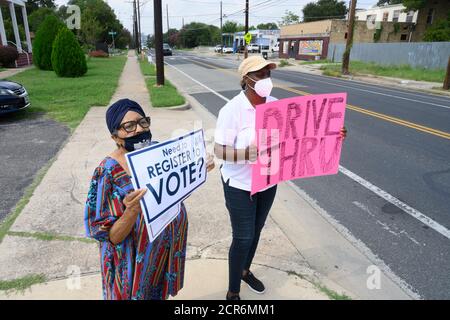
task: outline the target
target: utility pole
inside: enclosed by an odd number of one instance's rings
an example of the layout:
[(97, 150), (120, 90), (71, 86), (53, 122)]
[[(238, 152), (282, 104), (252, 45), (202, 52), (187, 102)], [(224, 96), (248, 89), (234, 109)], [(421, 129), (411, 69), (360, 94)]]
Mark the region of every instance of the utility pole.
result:
[(350, 53), (353, 42), (353, 34), (354, 24), (355, 14), (356, 4), (357, 0), (351, 0), (351, 6), (349, 18), (348, 23), (348, 27), (346, 43), (346, 48), (343, 55), (342, 62), (342, 74), (348, 75), (349, 73), (349, 69)]
[(168, 4), (166, 4), (166, 8), (167, 22), (167, 28), (168, 38), (169, 36), (169, 17), (168, 8)]
[(221, 40), (220, 44), (221, 42), (221, 49), (220, 53), (223, 54), (223, 46), (224, 48), (223, 39), (223, 22), (222, 5), (222, 1), (220, 1), (220, 28)]
[(134, 21), (134, 15), (133, 17), (133, 24), (132, 22), (133, 27), (132, 25), (133, 31), (133, 41), (135, 45), (136, 33)]
[(138, 32), (139, 38), (138, 36), (139, 51), (137, 52), (141, 53), (142, 43), (141, 44), (142, 40), (141, 25), (141, 19), (140, 6), (140, 2), (141, 1), (137, 0), (138, 19)]
[[(249, 30), (249, 0), (246, 0), (245, 18), (245, 34), (247, 34)], [(245, 40), (244, 41), (244, 47), (245, 45), (244, 53), (244, 58), (245, 60), (248, 56), (248, 47)]]
[(137, 21), (137, 15), (136, 0), (134, 0), (133, 3), (133, 22), (135, 33), (135, 47), (138, 53), (140, 53), (139, 41), (138, 36), (139, 38), (139, 31)]
[(444, 80), (443, 89), (445, 90), (449, 90), (450, 86), (450, 56), (449, 56), (447, 68), (446, 75)]
[(153, 0), (154, 6), (154, 17), (155, 47), (156, 69), (157, 82), (157, 86), (164, 85), (164, 70), (163, 43), (162, 20), (162, 7), (161, 0)]

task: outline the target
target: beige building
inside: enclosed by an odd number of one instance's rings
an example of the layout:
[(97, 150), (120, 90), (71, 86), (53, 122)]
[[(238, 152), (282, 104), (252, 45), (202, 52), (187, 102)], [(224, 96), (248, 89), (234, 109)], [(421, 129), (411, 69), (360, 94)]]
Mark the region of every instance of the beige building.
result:
[(402, 22), (409, 22), (416, 23), (417, 19), (418, 11), (411, 11), (407, 12), (405, 7), (401, 4), (396, 4), (392, 5), (387, 5), (369, 8), (370, 9), (357, 9), (355, 15), (355, 19), (361, 21), (369, 21)]
[[(347, 38), (347, 20), (330, 19), (285, 26), (282, 25), (280, 35), (279, 54), (280, 58), (292, 58), (304, 60), (323, 59), (327, 57), (329, 43), (345, 43)], [(353, 42), (406, 42), (410, 40), (411, 36), (411, 23), (389, 22), (355, 21), (354, 37)]]

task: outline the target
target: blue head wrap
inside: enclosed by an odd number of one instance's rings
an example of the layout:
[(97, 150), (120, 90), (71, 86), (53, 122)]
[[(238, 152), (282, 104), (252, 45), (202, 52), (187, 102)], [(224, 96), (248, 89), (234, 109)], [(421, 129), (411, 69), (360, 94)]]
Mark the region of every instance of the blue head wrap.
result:
[(138, 113), (145, 117), (145, 114), (141, 106), (136, 102), (132, 100), (128, 99), (121, 99), (116, 102), (109, 107), (106, 113), (106, 120), (108, 128), (111, 134), (118, 129), (125, 115), (129, 111), (133, 111)]

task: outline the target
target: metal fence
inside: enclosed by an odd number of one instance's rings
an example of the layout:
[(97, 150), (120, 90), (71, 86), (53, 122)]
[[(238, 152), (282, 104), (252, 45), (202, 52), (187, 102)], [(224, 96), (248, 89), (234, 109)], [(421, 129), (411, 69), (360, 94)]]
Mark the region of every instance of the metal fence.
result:
[[(382, 65), (409, 65), (412, 67), (419, 67), (430, 69), (446, 69), (450, 53), (450, 42), (417, 42), (413, 43), (354, 43), (351, 52), (350, 59), (366, 62), (373, 62)], [(337, 62), (341, 62), (345, 47), (345, 43), (330, 43), (328, 49), (328, 59)]]

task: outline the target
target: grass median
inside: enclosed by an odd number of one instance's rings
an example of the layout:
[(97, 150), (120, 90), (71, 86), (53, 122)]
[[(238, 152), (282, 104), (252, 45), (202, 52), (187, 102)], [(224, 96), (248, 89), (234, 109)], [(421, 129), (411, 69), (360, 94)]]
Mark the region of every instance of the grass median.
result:
[[(351, 61), (349, 67), (350, 73), (356, 75), (367, 75), (367, 74), (380, 76), (400, 78), (405, 79), (419, 81), (439, 82), (443, 82), (445, 75), (445, 69), (436, 69), (414, 68), (408, 65), (390, 66), (381, 65), (369, 62)], [(340, 76), (341, 74), (342, 64), (331, 64), (329, 65), (325, 65), (321, 67), (325, 75), (336, 76)]]
[(118, 56), (107, 58), (88, 58), (88, 72), (83, 77), (75, 78), (60, 78), (52, 71), (45, 71), (35, 68), (23, 72), (9, 78), (8, 80), (19, 82), (27, 89), (31, 101), (31, 105), (25, 113), (43, 112), (56, 121), (66, 124), (71, 130), (75, 129), (87, 113), (91, 106), (105, 106), (109, 104), (110, 100), (118, 85), (118, 81), (126, 61), (126, 56)]
[(146, 84), (150, 94), (150, 99), (153, 107), (169, 107), (182, 105), (185, 103), (185, 99), (171, 83), (165, 78), (165, 85), (157, 87), (156, 84), (156, 72), (155, 65), (150, 63), (144, 59), (140, 61), (141, 70), (144, 76), (146, 76)]

